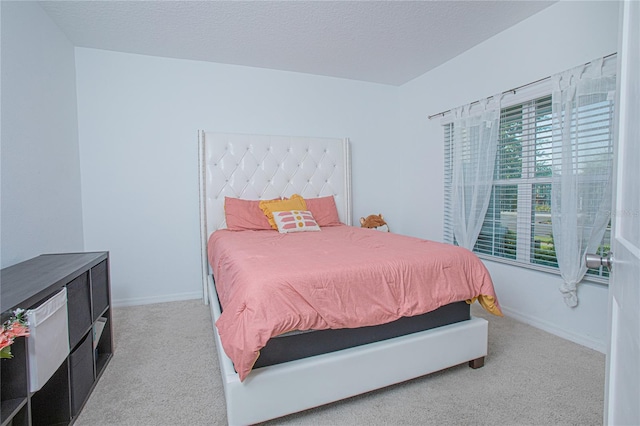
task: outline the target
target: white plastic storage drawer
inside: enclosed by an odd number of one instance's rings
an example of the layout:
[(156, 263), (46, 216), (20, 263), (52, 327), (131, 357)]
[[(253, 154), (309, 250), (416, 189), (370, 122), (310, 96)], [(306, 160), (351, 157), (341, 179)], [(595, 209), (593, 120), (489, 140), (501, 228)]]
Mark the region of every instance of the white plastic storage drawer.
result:
[(30, 335), (27, 339), (30, 383), (29, 392), (36, 392), (44, 385), (58, 368), (67, 358), (70, 350), (69, 345), (67, 302), (67, 289), (63, 289), (36, 308), (26, 311), (29, 323)]

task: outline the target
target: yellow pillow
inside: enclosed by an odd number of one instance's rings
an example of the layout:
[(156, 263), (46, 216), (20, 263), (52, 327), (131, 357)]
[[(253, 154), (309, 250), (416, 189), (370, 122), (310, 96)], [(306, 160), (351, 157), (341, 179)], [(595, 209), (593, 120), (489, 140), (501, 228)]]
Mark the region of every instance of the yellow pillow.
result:
[(277, 230), (278, 228), (273, 217), (273, 213), (279, 211), (302, 210), (307, 210), (306, 202), (303, 197), (297, 194), (293, 194), (290, 199), (282, 200), (266, 200), (260, 201), (259, 206), (266, 216), (272, 228)]

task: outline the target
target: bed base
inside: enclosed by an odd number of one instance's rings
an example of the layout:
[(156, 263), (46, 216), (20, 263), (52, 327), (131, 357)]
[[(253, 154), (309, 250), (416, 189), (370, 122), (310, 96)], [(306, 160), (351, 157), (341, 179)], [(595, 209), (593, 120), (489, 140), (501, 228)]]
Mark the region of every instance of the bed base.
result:
[[(231, 361), (224, 352), (215, 324), (221, 312), (218, 304), (215, 300), (209, 303), (213, 322), (213, 328), (226, 400), (227, 418), (230, 425), (253, 424), (329, 403), (425, 375), (466, 362), (473, 368), (481, 367), (487, 354), (488, 324), (486, 320), (473, 317), (469, 320), (383, 341), (276, 365), (254, 369), (244, 381), (240, 381)], [(208, 295), (215, 295), (216, 291), (210, 274), (208, 280)]]

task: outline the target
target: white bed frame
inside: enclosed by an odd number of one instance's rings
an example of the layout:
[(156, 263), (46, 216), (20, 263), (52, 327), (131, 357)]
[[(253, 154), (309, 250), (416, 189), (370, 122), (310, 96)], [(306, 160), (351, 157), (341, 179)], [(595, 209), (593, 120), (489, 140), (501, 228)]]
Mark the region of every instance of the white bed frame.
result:
[(211, 133), (200, 131), (199, 136), (201, 240), (204, 302), (210, 305), (215, 339), (225, 393), (228, 423), (232, 425), (253, 424), (307, 409), (401, 382), (487, 356), (488, 322), (479, 318), (366, 345), (276, 365), (254, 369), (244, 381), (240, 381), (231, 361), (224, 353), (215, 323), (221, 314), (206, 252), (207, 239), (212, 232), (226, 226), (224, 216), (224, 196), (251, 199), (268, 199), (297, 193), (305, 197), (334, 195), (341, 221), (351, 226), (351, 179), (349, 143), (347, 139), (335, 139)]

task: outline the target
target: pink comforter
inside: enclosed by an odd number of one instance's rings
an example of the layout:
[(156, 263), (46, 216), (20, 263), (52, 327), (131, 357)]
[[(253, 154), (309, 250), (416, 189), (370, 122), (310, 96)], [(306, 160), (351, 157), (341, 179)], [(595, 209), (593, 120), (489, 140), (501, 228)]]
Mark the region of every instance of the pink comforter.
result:
[(451, 245), (367, 229), (346, 226), (324, 227), (320, 232), (306, 232), (283, 234), (273, 231), (240, 231), (218, 230), (211, 235), (208, 244), (209, 259), (223, 311), (216, 324), (225, 352), (233, 362), (242, 381), (251, 370), (261, 351), (271, 337), (293, 330), (352, 328), (387, 323), (402, 317), (426, 313), (448, 303), (470, 299), (483, 295), (492, 297), (499, 309), (490, 275), (479, 259), (468, 250)]

